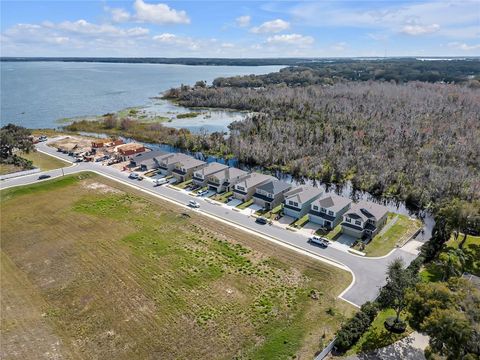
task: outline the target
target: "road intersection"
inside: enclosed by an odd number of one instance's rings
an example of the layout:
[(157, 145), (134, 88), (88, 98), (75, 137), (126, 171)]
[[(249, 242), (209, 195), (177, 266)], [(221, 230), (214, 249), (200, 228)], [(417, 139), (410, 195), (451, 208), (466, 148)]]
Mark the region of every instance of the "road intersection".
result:
[[(200, 204), (199, 213), (261, 237), (266, 240), (273, 242), (350, 272), (353, 277), (352, 283), (338, 297), (358, 307), (365, 302), (376, 298), (380, 287), (384, 285), (386, 280), (385, 273), (388, 265), (394, 258), (402, 258), (407, 265), (416, 257), (416, 251), (412, 251), (410, 246), (404, 249), (395, 249), (386, 256), (376, 258), (362, 257), (332, 246), (325, 248), (316, 247), (307, 243), (307, 237), (303, 234), (290, 231), (274, 225), (263, 225), (255, 223), (255, 219), (224, 205), (201, 198), (195, 198)], [(0, 189), (40, 182), (37, 179), (40, 174), (49, 174), (52, 178), (84, 171), (91, 171), (149, 194), (185, 207), (192, 198), (187, 192), (177, 190), (167, 186), (153, 187), (152, 182), (132, 180), (128, 178), (128, 174), (110, 166), (105, 166), (100, 163), (86, 162), (88, 163), (78, 163), (68, 167), (20, 177), (3, 180), (0, 184)], [(65, 154), (59, 153), (53, 148), (44, 143), (36, 144), (37, 150), (64, 160), (71, 162), (72, 158)]]

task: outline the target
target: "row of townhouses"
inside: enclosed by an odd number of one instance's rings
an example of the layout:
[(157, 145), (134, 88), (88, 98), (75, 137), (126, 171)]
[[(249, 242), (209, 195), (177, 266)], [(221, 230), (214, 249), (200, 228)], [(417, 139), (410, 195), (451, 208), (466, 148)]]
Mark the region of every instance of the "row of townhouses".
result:
[(239, 169), (215, 162), (207, 163), (181, 153), (167, 153), (159, 151), (151, 151), (135, 155), (131, 159), (132, 166), (140, 167), (143, 171), (157, 169), (162, 175), (172, 175), (180, 182), (191, 179), (195, 185), (205, 187), (218, 193), (232, 190), (234, 198), (244, 201), (253, 199), (254, 203), (268, 210), (283, 204), (283, 211), (284, 215), (297, 219), (307, 215), (310, 221), (328, 229), (332, 229), (341, 223), (343, 233), (359, 238), (370, 238), (376, 235), (386, 222), (388, 213), (387, 208), (381, 205), (365, 201), (354, 203), (349, 199), (335, 194), (326, 194), (321, 189), (307, 185), (295, 186), (269, 175), (258, 173), (249, 173)]

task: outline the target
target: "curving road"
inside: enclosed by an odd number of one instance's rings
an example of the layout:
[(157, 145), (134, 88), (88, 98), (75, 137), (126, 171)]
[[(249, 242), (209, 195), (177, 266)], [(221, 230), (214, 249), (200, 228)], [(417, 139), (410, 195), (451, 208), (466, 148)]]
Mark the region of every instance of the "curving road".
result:
[[(358, 307), (365, 302), (376, 298), (380, 287), (385, 284), (385, 273), (388, 265), (394, 258), (401, 258), (408, 264), (416, 257), (415, 253), (405, 251), (401, 249), (396, 249), (386, 256), (379, 258), (370, 258), (358, 256), (331, 246), (324, 249), (309, 245), (305, 235), (283, 229), (274, 225), (262, 225), (255, 223), (254, 219), (242, 213), (234, 211), (230, 208), (209, 202), (199, 198), (194, 198), (202, 205), (197, 211), (205, 215), (255, 234), (267, 240), (276, 242), (280, 245), (285, 246), (309, 256), (351, 272), (353, 276), (353, 280), (349, 287), (342, 292), (338, 297)], [(94, 172), (143, 191), (153, 196), (157, 196), (180, 205), (186, 206), (192, 197), (185, 192), (175, 190), (166, 186), (154, 187), (151, 182), (132, 180), (128, 179), (128, 174), (111, 167), (89, 162), (76, 164), (69, 167), (44, 172), (39, 174), (47, 174), (55, 177), (85, 171), (90, 171)], [(23, 185), (38, 182), (39, 173), (5, 180), (0, 183), (0, 189)], [(37, 150), (62, 159), (71, 162), (72, 157), (58, 152), (44, 143), (36, 144)]]

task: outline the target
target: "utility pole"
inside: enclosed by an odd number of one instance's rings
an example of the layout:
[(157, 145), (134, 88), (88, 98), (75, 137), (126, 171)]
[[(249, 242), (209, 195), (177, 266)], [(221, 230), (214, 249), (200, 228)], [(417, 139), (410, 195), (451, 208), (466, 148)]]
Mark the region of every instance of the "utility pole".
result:
[(62, 176), (65, 176), (64, 171), (63, 167), (62, 169), (61, 167), (62, 172)]

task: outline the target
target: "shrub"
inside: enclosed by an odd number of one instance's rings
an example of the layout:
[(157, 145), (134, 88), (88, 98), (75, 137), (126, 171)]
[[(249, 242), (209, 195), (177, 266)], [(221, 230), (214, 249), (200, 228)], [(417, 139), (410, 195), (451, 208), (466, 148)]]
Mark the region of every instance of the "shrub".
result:
[(378, 309), (378, 305), (375, 303), (368, 302), (363, 305), (358, 313), (352, 318), (339, 330), (335, 343), (336, 350), (341, 353), (344, 353), (354, 345), (368, 328), (377, 315)]

